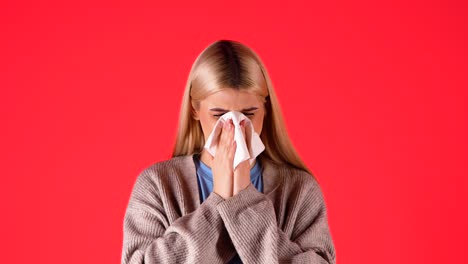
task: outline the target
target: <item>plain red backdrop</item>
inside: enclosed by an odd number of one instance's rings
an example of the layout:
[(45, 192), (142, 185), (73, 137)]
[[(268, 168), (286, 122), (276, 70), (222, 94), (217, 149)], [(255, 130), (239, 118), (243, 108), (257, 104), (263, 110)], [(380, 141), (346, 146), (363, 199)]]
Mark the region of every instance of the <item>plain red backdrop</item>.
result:
[(468, 58), (467, 4), (463, 1), (287, 1), (283, 3), (269, 1), (137, 2), (107, 1), (64, 2), (20, 1), (0, 4), (0, 29), (1, 191), (1, 263), (120, 263), (123, 215), (135, 180), (141, 170), (155, 162), (170, 158), (176, 131), (182, 93), (191, 65), (198, 54), (213, 41), (223, 38), (239, 40), (253, 48), (261, 57), (269, 70), (286, 119), (288, 131), (298, 151), (321, 183), (328, 209), (329, 223), (336, 248), (338, 263), (461, 263), (467, 235), (467, 210)]

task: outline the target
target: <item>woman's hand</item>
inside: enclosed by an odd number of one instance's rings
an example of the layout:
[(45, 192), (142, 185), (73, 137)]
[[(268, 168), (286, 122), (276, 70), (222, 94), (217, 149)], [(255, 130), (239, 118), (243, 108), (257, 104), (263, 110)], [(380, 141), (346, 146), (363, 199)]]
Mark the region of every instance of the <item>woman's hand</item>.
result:
[(219, 136), (219, 140), (216, 153), (212, 161), (213, 187), (213, 191), (225, 199), (230, 198), (233, 194), (233, 180), (234, 176), (233, 165), (234, 156), (236, 148), (236, 143), (234, 139), (234, 126), (232, 120), (227, 120), (229, 121), (223, 123), (223, 127)]
[[(239, 164), (234, 171), (234, 181), (233, 186), (234, 184), (233, 195), (237, 195), (240, 191), (244, 189), (251, 184), (250, 175), (250, 164), (249, 159), (239, 163)], [(244, 120), (240, 122), (240, 127), (241, 127), (244, 138), (246, 139), (246, 133), (245, 124)], [(250, 145), (246, 147), (250, 148)]]

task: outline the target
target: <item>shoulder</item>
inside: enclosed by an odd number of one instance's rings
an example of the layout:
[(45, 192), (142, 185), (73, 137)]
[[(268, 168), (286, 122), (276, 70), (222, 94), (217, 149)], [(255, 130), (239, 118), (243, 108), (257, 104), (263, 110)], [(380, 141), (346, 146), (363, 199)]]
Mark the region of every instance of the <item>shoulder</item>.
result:
[(184, 169), (188, 169), (187, 164), (188, 159), (191, 159), (191, 155), (186, 155), (188, 156), (181, 156), (173, 157), (169, 159), (160, 161), (152, 164), (144, 169), (143, 170), (140, 175), (140, 177), (150, 177), (159, 176), (159, 177), (163, 176), (168, 172), (179, 171), (183, 171)]
[(177, 181), (177, 179), (189, 173), (192, 168), (193, 164), (192, 155), (188, 155), (182, 156), (173, 157), (169, 159), (160, 161), (152, 164), (141, 171), (138, 176), (135, 183), (135, 188), (155, 188), (171, 181)]
[(279, 166), (283, 173), (283, 180), (282, 182), (283, 186), (282, 190), (284, 191), (282, 195), (287, 199), (291, 206), (298, 209), (297, 213), (302, 216), (298, 216), (298, 221), (308, 218), (312, 215), (321, 215), (326, 214), (327, 208), (324, 194), (321, 186), (314, 175), (301, 169), (287, 165), (281, 165)]
[(301, 200), (304, 199), (322, 200), (323, 196), (322, 189), (316, 177), (312, 174), (304, 170), (295, 167), (288, 164), (274, 164), (273, 167), (278, 171), (281, 176), (282, 180), (283, 190), (292, 195), (294, 194), (298, 196), (297, 198)]
[(288, 176), (295, 181), (299, 182), (299, 183), (307, 185), (307, 186), (318, 185), (318, 181), (316, 180), (315, 176), (304, 170), (294, 167), (293, 166), (284, 164), (284, 165), (280, 166), (287, 172), (287, 176)]
[(167, 196), (176, 195), (181, 182), (184, 182), (183, 178), (190, 174), (188, 169), (193, 163), (191, 154), (190, 156), (180, 156), (157, 162), (152, 164), (141, 171), (136, 178), (133, 185), (128, 206), (128, 210), (138, 209), (139, 210), (143, 208), (150, 210), (156, 205), (161, 204), (164, 199), (167, 199)]
[(277, 163), (267, 159), (262, 159), (262, 163), (266, 169), (268, 173), (276, 174), (275, 177), (281, 177), (284, 185), (295, 186), (308, 189), (311, 188), (320, 188), (319, 184), (315, 176), (310, 173), (309, 172), (286, 163)]

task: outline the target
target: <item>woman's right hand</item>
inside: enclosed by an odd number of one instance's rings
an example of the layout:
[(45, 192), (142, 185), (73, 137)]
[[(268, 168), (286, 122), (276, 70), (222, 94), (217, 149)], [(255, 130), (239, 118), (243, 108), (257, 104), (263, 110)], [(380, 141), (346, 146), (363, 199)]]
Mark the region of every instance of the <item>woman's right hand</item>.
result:
[(219, 139), (217, 148), (216, 153), (212, 161), (213, 187), (213, 191), (219, 195), (226, 199), (233, 196), (233, 189), (234, 171), (233, 166), (234, 156), (236, 148), (236, 143), (234, 139), (234, 127), (233, 123), (231, 119), (223, 123), (223, 126), (219, 135)]

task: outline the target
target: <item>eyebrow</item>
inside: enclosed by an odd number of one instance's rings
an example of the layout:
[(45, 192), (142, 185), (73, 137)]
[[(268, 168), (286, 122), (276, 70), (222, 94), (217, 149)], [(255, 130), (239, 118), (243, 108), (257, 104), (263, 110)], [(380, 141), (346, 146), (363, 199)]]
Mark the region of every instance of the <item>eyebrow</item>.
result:
[[(220, 108), (214, 108), (210, 109), (210, 111), (221, 112), (229, 112), (229, 110), (227, 110)], [(247, 108), (242, 110), (243, 112), (246, 111), (251, 111), (256, 110), (259, 108), (257, 107), (249, 107), (251, 108)]]

